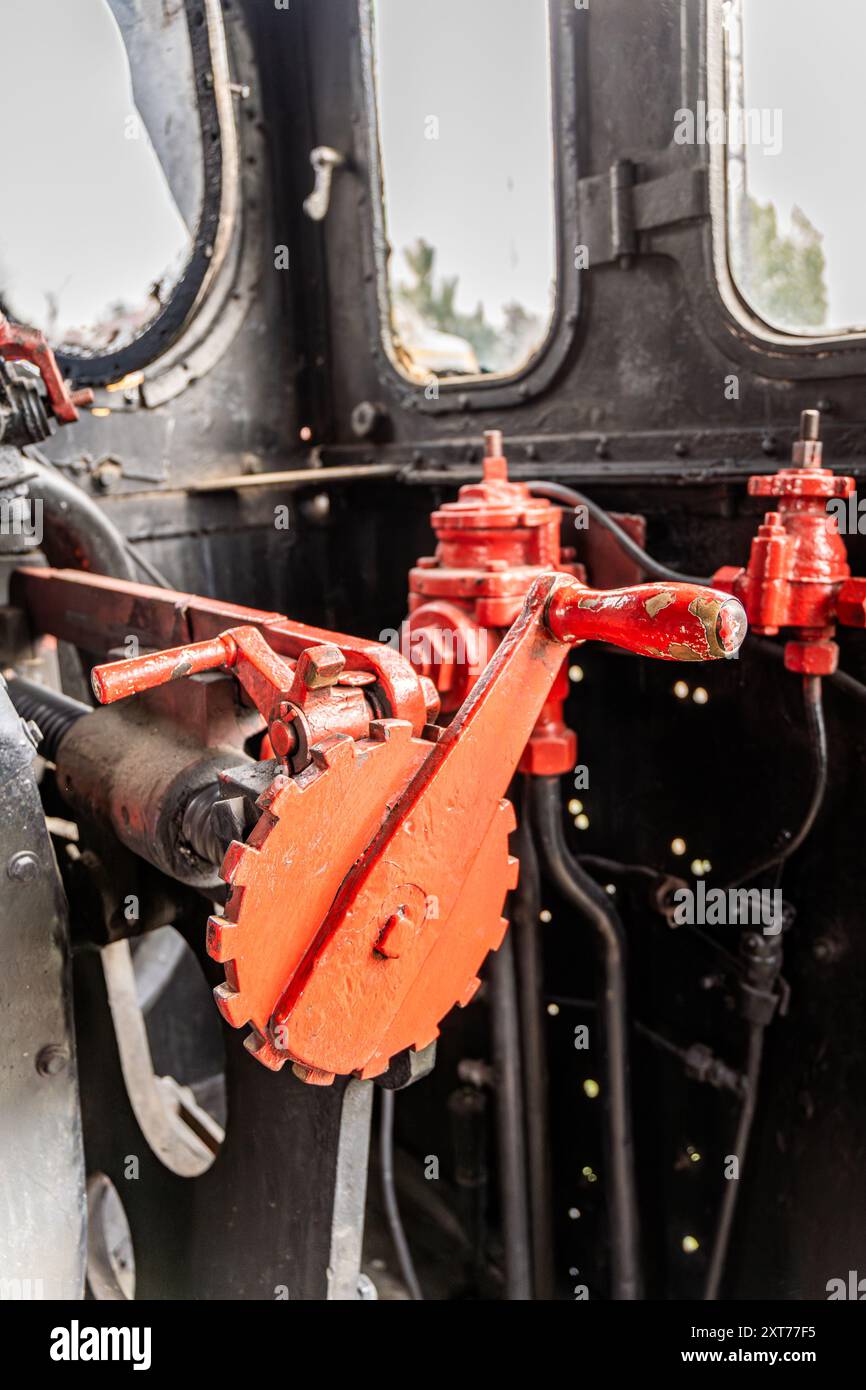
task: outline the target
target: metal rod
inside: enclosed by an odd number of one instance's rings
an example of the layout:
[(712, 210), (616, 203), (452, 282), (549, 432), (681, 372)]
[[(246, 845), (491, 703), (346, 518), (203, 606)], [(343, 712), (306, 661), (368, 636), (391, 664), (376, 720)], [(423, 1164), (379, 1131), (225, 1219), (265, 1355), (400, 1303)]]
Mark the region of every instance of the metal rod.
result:
[(403, 1279), (413, 1301), (424, 1301), (399, 1209), (394, 1172), (394, 1124), (395, 1094), (393, 1090), (381, 1088), (380, 1136), (380, 1169), (386, 1217)]
[(337, 481), (348, 481), (359, 479), (394, 477), (402, 471), (402, 466), (394, 464), (377, 464), (373, 465), (340, 465), (325, 467), (236, 475), (190, 483), (186, 490), (190, 492), (213, 492), (288, 484), (321, 487)]

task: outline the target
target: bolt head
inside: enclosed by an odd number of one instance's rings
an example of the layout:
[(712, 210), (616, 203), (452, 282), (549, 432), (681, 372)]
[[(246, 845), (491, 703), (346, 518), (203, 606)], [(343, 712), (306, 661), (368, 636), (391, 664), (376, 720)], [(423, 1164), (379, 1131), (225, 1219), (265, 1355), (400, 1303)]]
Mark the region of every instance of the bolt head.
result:
[(837, 604), (838, 621), (847, 626), (862, 628), (866, 627), (866, 581), (860, 578), (850, 578), (843, 583), (838, 595)]
[(48, 1044), (39, 1051), (36, 1060), (36, 1069), (39, 1075), (45, 1077), (55, 1076), (63, 1072), (68, 1067), (70, 1060), (70, 1054), (68, 1048), (62, 1044)]
[(411, 943), (416, 933), (416, 925), (411, 915), (405, 907), (401, 907), (389, 917), (375, 945), (376, 952), (389, 959), (398, 959)]
[(337, 647), (330, 645), (322, 645), (305, 649), (298, 658), (297, 667), (298, 675), (308, 689), (319, 689), (337, 683), (345, 665), (345, 659)]
[(39, 874), (39, 861), (36, 855), (30, 851), (20, 851), (11, 857), (7, 865), (7, 873), (9, 878), (18, 882), (32, 882)]
[(271, 745), (277, 758), (287, 758), (293, 753), (296, 745), (296, 736), (290, 723), (278, 719), (271, 723), (268, 730)]

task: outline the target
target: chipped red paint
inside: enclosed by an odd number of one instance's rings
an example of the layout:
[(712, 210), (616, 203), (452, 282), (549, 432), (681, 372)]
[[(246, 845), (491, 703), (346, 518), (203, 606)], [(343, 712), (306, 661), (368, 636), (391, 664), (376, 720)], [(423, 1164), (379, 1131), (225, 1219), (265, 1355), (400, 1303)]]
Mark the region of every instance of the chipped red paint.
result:
[(739, 600), (708, 587), (655, 582), (618, 590), (590, 591), (574, 581), (562, 580), (554, 589), (548, 605), (547, 624), (557, 639), (571, 643), (589, 640), (609, 642), (640, 654), (664, 660), (706, 661), (734, 655), (746, 632), (746, 615)]
[(24, 568), (15, 572), (15, 592), (39, 631), (67, 640), (91, 652), (122, 646), (127, 634), (135, 631), (142, 647), (158, 648), (184, 646), (218, 638), (223, 631), (242, 626), (257, 629), (274, 653), (286, 660), (295, 661), (305, 650), (325, 644), (336, 646), (344, 657), (346, 672), (372, 679), (381, 690), (392, 717), (406, 719), (418, 735), (438, 711), (438, 701), (431, 683), (423, 679), (399, 652), (386, 645), (297, 623), (279, 614), (128, 581), (69, 570)]

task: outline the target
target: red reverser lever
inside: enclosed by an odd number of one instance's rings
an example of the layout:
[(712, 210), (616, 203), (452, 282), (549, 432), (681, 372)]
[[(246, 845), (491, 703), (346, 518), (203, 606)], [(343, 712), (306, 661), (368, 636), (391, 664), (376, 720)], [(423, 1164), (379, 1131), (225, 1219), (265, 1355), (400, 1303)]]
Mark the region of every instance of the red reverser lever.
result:
[[(420, 740), (405, 720), (371, 719), (361, 738), (329, 734), (311, 748), (312, 762), (299, 776), (278, 775), (259, 803), (262, 813), (246, 844), (232, 843), (220, 871), (230, 888), (225, 910), (208, 924), (208, 952), (226, 967), (226, 983), (216, 991), (220, 1011), (233, 1026), (253, 1025), (248, 1045), (262, 1063), (277, 1070), (288, 1060), (305, 1081), (327, 1085), (337, 1074), (370, 1077), (385, 1071), (395, 1053), (431, 1043), (446, 1012), (472, 998), (486, 953), (500, 945), (506, 926), (501, 914), (505, 893), (516, 884), (517, 864), (507, 849), (514, 818), (505, 793), (561, 665), (565, 647), (584, 640), (604, 640), (647, 656), (670, 660), (707, 661), (735, 654), (747, 630), (744, 609), (735, 597), (701, 586), (657, 582), (614, 591), (594, 591), (561, 574), (543, 573), (532, 585), (521, 612), (447, 728), (431, 726)], [(214, 666), (248, 669), (250, 652), (241, 628), (206, 643), (95, 668), (93, 686), (103, 703)], [(256, 704), (271, 712), (285, 693), (284, 662), (273, 667), (255, 643)]]

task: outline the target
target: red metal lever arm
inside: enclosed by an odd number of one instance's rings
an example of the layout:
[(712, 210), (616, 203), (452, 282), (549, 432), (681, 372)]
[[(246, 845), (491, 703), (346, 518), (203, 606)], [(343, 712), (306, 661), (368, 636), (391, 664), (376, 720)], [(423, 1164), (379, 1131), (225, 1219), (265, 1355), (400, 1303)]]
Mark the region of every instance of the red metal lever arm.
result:
[(57, 420), (63, 423), (74, 423), (78, 418), (77, 407), (92, 404), (94, 397), (93, 391), (88, 388), (70, 391), (59, 370), (55, 356), (41, 331), (11, 322), (0, 312), (0, 357), (11, 361), (20, 360), (29, 362), (38, 369), (44, 382), (51, 408)]
[(234, 655), (233, 647), (224, 634), (209, 640), (150, 653), (134, 658), (98, 665), (91, 671), (91, 682), (94, 693), (100, 704), (106, 705), (185, 677), (233, 664)]
[[(279, 1029), (283, 1048), (300, 1064), (327, 1074), (377, 1074), (395, 1053), (417, 1042), (425, 1019), (442, 1017), (453, 1004), (453, 978), (478, 966), (476, 932), (487, 911), (492, 855), (508, 785), (561, 664), (564, 646), (592, 636), (666, 659), (708, 660), (733, 654), (746, 632), (742, 605), (701, 586), (652, 584), (606, 593), (590, 591), (569, 578), (547, 573), (535, 580), (520, 614), (467, 698), (395, 803), (377, 835), (347, 876), (312, 948), (285, 988), (271, 1018), (272, 1029)], [(423, 917), (407, 924), (398, 958), (389, 961), (387, 980), (378, 968), (374, 948), (383, 927), (382, 906), (401, 885), (413, 886), (422, 899), (436, 904), (435, 920)]]
[(192, 675), (221, 668), (234, 669), (240, 682), (264, 717), (269, 720), (275, 716), (278, 703), (289, 698), (293, 681), (293, 668), (274, 652), (262, 634), (252, 626), (242, 626), (227, 631), (214, 638), (121, 661), (99, 665), (92, 670), (91, 681), (95, 695), (101, 704), (110, 704), (122, 699)]
[[(548, 594), (544, 616), (545, 627), (558, 643), (571, 644), (587, 640), (606, 641), (644, 655), (667, 660), (703, 661), (733, 655), (744, 638), (747, 625), (744, 609), (737, 599), (713, 589), (693, 585), (653, 583), (618, 590), (594, 591), (561, 576)], [(262, 634), (250, 625), (231, 629), (211, 639), (94, 667), (91, 677), (94, 693), (103, 705), (206, 670), (236, 667), (239, 678), (267, 719), (273, 716), (275, 701), (286, 698), (292, 682), (292, 670), (270, 647)]]

